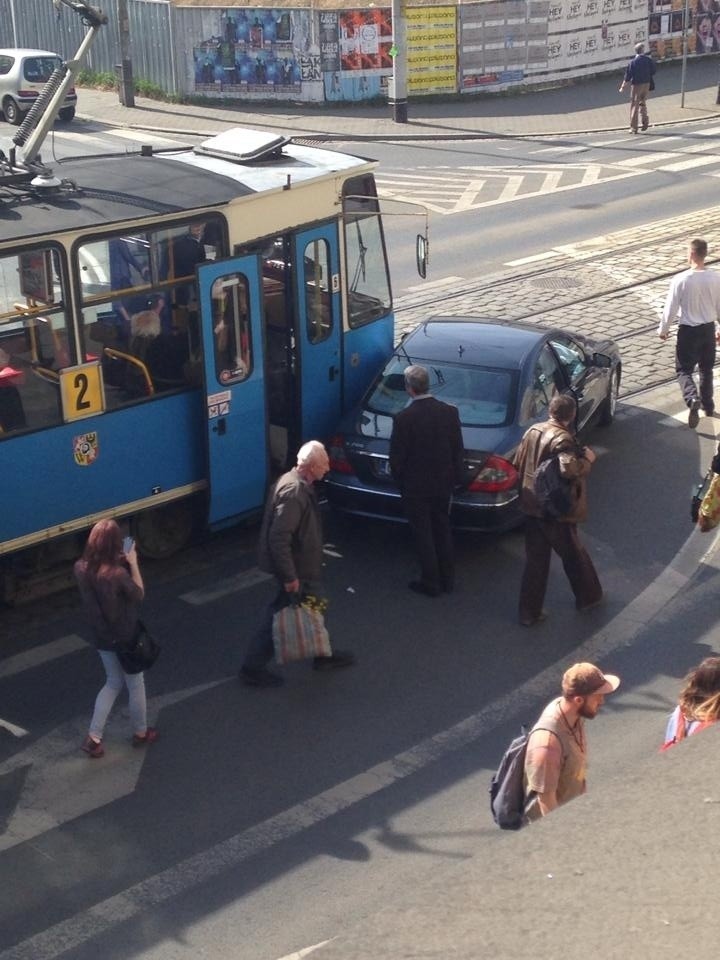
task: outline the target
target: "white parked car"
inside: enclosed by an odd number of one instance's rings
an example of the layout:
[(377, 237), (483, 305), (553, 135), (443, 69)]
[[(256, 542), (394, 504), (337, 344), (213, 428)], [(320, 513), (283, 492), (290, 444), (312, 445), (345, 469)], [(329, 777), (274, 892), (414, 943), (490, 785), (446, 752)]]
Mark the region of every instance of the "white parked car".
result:
[[(62, 59), (58, 54), (48, 51), (34, 49), (6, 48), (0, 50), (0, 108), (7, 122), (17, 125), (21, 123), (25, 115), (56, 68), (62, 64)], [(68, 123), (74, 118), (77, 97), (74, 87), (68, 91), (63, 106), (59, 112), (59, 119)]]

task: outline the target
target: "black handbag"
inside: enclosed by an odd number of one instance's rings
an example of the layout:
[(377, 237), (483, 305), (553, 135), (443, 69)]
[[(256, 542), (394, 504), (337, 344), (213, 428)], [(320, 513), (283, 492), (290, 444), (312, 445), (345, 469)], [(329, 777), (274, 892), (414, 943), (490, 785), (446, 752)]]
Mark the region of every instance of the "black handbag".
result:
[(708, 491), (714, 475), (714, 469), (711, 467), (700, 484), (698, 484), (691, 500), (691, 505), (690, 516), (693, 524), (697, 524), (699, 516), (700, 507), (705, 496)]
[(157, 639), (149, 632), (143, 621), (139, 619), (133, 636), (127, 643), (115, 644), (115, 651), (123, 671), (128, 674), (136, 674), (151, 668), (157, 659), (161, 651), (161, 646)]

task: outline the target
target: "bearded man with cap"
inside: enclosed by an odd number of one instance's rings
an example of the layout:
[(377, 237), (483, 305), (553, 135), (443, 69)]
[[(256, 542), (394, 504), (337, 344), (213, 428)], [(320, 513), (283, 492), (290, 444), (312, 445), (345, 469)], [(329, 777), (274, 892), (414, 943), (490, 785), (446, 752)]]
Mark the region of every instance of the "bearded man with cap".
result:
[(530, 733), (525, 761), (524, 780), (527, 801), (525, 811), (527, 821), (537, 820), (586, 791), (586, 776), (587, 758), (584, 719), (594, 719), (604, 702), (605, 695), (614, 692), (620, 684), (619, 677), (605, 673), (592, 663), (578, 663), (566, 670), (562, 680), (562, 696), (553, 700), (544, 710)]

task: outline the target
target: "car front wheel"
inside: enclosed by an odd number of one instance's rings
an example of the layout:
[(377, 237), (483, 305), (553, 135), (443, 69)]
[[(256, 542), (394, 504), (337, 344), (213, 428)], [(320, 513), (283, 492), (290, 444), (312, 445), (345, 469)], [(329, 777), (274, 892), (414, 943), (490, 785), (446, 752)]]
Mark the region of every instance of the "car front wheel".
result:
[(620, 374), (619, 370), (614, 370), (611, 375), (608, 387), (607, 395), (602, 405), (599, 420), (600, 425), (605, 426), (611, 425), (614, 419), (616, 411), (619, 390)]
[(2, 108), (6, 121), (14, 125), (19, 125), (22, 119), (22, 115), (16, 102), (10, 97), (8, 97), (3, 101)]

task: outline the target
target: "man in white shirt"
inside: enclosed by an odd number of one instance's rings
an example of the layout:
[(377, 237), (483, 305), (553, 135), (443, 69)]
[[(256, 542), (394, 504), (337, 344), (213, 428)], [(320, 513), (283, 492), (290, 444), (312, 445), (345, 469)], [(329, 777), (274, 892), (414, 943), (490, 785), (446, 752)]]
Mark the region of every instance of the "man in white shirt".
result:
[[(714, 414), (713, 387), (713, 369), (716, 351), (716, 322), (720, 321), (720, 273), (706, 269), (707, 241), (695, 238), (690, 244), (689, 258), (690, 268), (679, 274), (672, 280), (658, 330), (659, 337), (663, 340), (667, 339), (670, 327), (679, 313), (676, 353), (676, 370), (683, 397), (689, 409), (688, 424), (693, 429), (698, 426), (700, 406), (709, 417)], [(699, 395), (693, 372), (697, 365), (699, 372)]]

